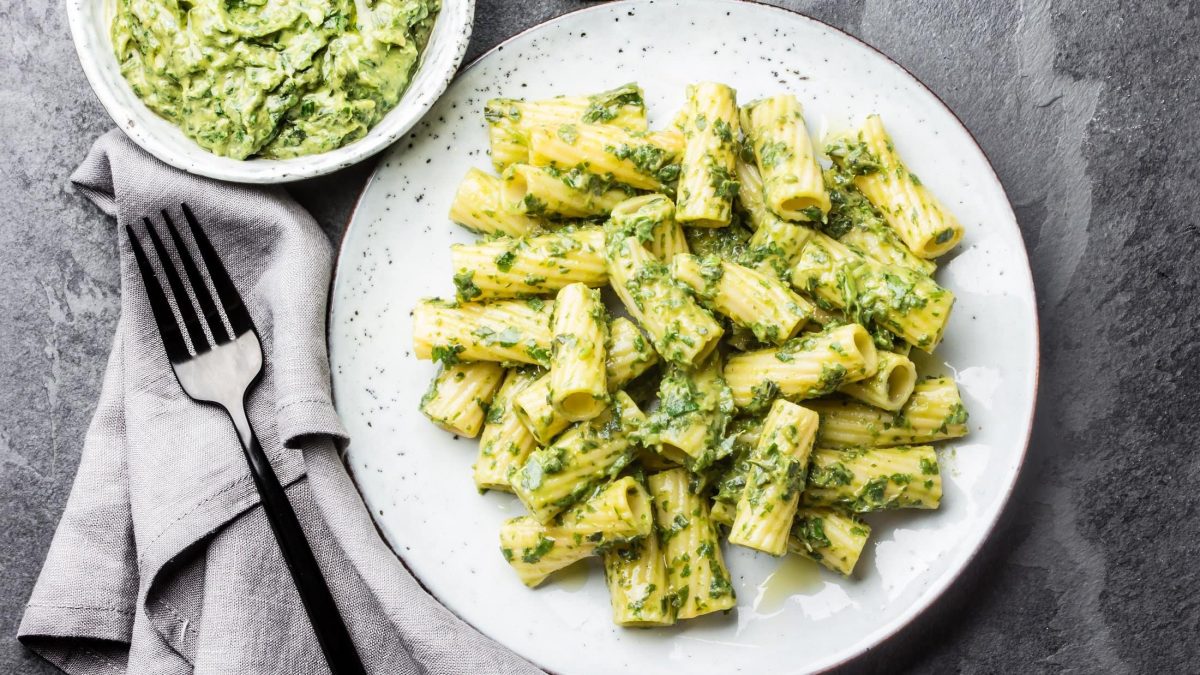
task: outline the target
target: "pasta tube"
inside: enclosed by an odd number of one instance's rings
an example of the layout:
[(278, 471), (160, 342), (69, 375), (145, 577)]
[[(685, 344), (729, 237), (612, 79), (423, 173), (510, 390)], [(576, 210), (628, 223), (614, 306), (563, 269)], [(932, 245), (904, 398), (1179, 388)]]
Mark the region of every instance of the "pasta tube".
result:
[(670, 261), (676, 254), (689, 252), (683, 228), (675, 219), (675, 206), (667, 196), (659, 194), (652, 194), (625, 200), (613, 209), (611, 215), (611, 227), (614, 232), (619, 232), (625, 237), (634, 236), (650, 250), (653, 255), (661, 260)]
[(709, 312), (698, 305), (687, 292), (671, 279), (667, 267), (640, 245), (636, 237), (617, 237), (608, 240), (606, 257), (610, 282), (614, 290), (629, 312), (647, 332), (656, 351), (667, 360), (682, 365), (690, 365), (698, 362), (714, 350), (723, 332), (722, 328)]
[(858, 324), (848, 324), (793, 339), (781, 347), (749, 352), (731, 357), (726, 365), (725, 376), (738, 408), (763, 409), (778, 395), (794, 399), (815, 398), (832, 392), (844, 383), (860, 380), (872, 375), (877, 368), (878, 356), (869, 334)]
[(564, 124), (557, 126), (545, 126), (532, 129), (530, 136), (530, 163), (536, 166), (552, 166), (564, 169), (583, 165), (595, 174), (612, 177), (615, 181), (639, 189), (661, 191), (677, 180), (679, 173), (678, 161), (683, 149), (683, 136), (678, 132), (639, 133), (609, 126)]
[(633, 457), (630, 436), (644, 423), (644, 417), (633, 401), (622, 391), (614, 396), (612, 407), (598, 418), (577, 424), (566, 431), (550, 446), (535, 450), (511, 479), (512, 488), (537, 522), (545, 523), (589, 492), (596, 484), (619, 473)]
[(788, 223), (772, 211), (766, 201), (762, 178), (755, 163), (754, 152), (747, 142), (740, 147), (735, 167), (739, 188), (736, 203), (746, 215), (746, 220), (752, 229), (757, 230), (778, 223)]
[(610, 322), (609, 335), (606, 352), (606, 369), (610, 390), (623, 387), (637, 377), (644, 373), (658, 361), (658, 355), (647, 342), (642, 333), (631, 321), (623, 317), (619, 317)]
[(453, 199), (449, 215), (450, 219), (474, 232), (485, 235), (503, 235), (511, 237), (522, 237), (540, 228), (543, 222), (524, 213), (513, 213), (506, 208), (502, 200), (503, 184), (501, 180), (478, 169), (470, 168), (460, 184)]
[(893, 413), (854, 401), (839, 398), (809, 402), (808, 406), (820, 413), (821, 421), (817, 441), (818, 447), (874, 447), (921, 444), (966, 436), (968, 415), (954, 381), (948, 377), (940, 376), (923, 380), (916, 385), (911, 396), (899, 412)]
[(873, 406), (891, 411), (897, 411), (907, 402), (913, 391), (917, 380), (916, 368), (912, 361), (905, 356), (882, 350), (877, 350), (878, 364), (876, 372), (868, 378), (842, 385), (838, 390), (846, 395)]
[(787, 283), (791, 281), (792, 267), (799, 256), (812, 231), (807, 228), (780, 220), (776, 220), (757, 229), (749, 241), (747, 250), (741, 256), (742, 263), (749, 267), (765, 274), (769, 274)]
[(585, 218), (606, 215), (617, 205), (631, 196), (632, 190), (577, 167), (566, 170), (550, 167), (535, 167), (525, 164), (512, 164), (503, 172), (501, 200), (503, 207), (510, 213), (528, 216), (559, 218)]
[(552, 573), (593, 554), (601, 547), (628, 540), (647, 537), (653, 533), (653, 514), (650, 499), (644, 488), (630, 476), (614, 482), (587, 501), (574, 507), (550, 523), (544, 524), (529, 515), (508, 520), (500, 527), (501, 553), (528, 587), (537, 587)]
[(852, 574), (870, 535), (871, 527), (859, 518), (836, 509), (801, 505), (793, 522), (787, 548), (792, 552), (812, 559), (833, 571), (848, 577)]
[[(658, 357), (634, 324), (627, 319), (620, 317), (611, 322), (609, 329), (609, 340), (606, 347), (606, 378), (610, 393), (622, 387), (646, 371), (657, 362)], [(547, 444), (556, 436), (570, 425), (570, 420), (556, 410), (550, 401), (552, 386), (548, 375), (540, 378), (519, 393), (514, 400), (514, 408), (518, 418), (540, 444)]]
[(942, 338), (955, 299), (953, 293), (941, 287), (928, 276), (903, 267), (889, 267), (868, 258), (823, 234), (815, 232), (805, 246), (793, 270), (792, 284), (832, 307), (846, 310), (855, 320), (866, 325), (879, 325), (894, 333), (913, 346), (931, 353)]
[(754, 163), (753, 151), (743, 146), (742, 156), (738, 159), (736, 167), (740, 184), (738, 203), (747, 216), (746, 220), (753, 226), (754, 233), (749, 242), (748, 249), (741, 257), (743, 263), (759, 271), (772, 273), (779, 279), (790, 282), (792, 265), (799, 255), (811, 232), (809, 228), (786, 221), (778, 217), (766, 204), (761, 177)]
[(808, 463), (818, 423), (817, 413), (784, 400), (776, 400), (766, 418), (759, 438), (750, 457), (746, 482), (737, 505), (735, 517), (730, 529), (729, 542), (758, 550), (776, 556), (785, 554), (801, 490), (804, 486)]
[(836, 507), (853, 512), (866, 512), (904, 508), (937, 509), (940, 503), (942, 486), (936, 453), (931, 445), (882, 448), (820, 449), (813, 452), (811, 466), (803, 498), (807, 505)]
[[(801, 504), (797, 508), (787, 541), (787, 551), (813, 560), (833, 571), (849, 577), (852, 573), (869, 537), (871, 527), (855, 516), (827, 507), (814, 507)], [(728, 527), (732, 525), (736, 512), (736, 503), (724, 501), (715, 501), (710, 512), (714, 522)]]
[(896, 151), (879, 115), (869, 115), (854, 138), (839, 139), (829, 149), (829, 154), (839, 167), (855, 175), (854, 184), (879, 211), (912, 252), (924, 259), (936, 258), (953, 248), (962, 238), (963, 228), (954, 216), (906, 166)]
[(682, 157), (678, 193), (677, 221), (696, 227), (723, 227), (729, 224), (732, 211), (732, 203), (738, 191), (735, 166), (739, 129), (738, 114), (735, 91), (727, 85), (709, 82), (687, 86), (683, 129), (686, 141)]
[(581, 421), (598, 416), (608, 406), (608, 390), (605, 346), (607, 325), (605, 309), (601, 301), (599, 292), (579, 283), (565, 286), (557, 295), (551, 323), (554, 343), (551, 357), (550, 382), (550, 402), (556, 411), (570, 421)]
[(476, 244), (456, 244), (451, 246), (451, 257), (458, 300), (465, 302), (552, 293), (569, 284), (579, 282), (596, 288), (607, 283), (603, 230), (595, 226), (576, 229), (568, 228), (555, 233), (520, 239), (503, 238)]
[(690, 287), (705, 306), (730, 318), (735, 324), (749, 329), (760, 342), (779, 344), (794, 336), (810, 319), (814, 309), (811, 303), (799, 296), (772, 274), (764, 273), (710, 256), (702, 259), (689, 255), (678, 255), (671, 262), (671, 273), (674, 278)]
[(607, 549), (603, 554), (606, 584), (609, 590), (613, 613), (613, 620), (617, 625), (642, 627), (671, 625), (675, 622), (674, 611), (668, 593), (669, 584), (662, 549), (656, 533), (652, 532), (646, 536), (628, 543), (617, 544)]
[(830, 200), (823, 183), (822, 175), (804, 119), (800, 104), (793, 95), (784, 94), (752, 102), (741, 109), (741, 125), (754, 155), (757, 167), (762, 177), (764, 198), (771, 211), (786, 220), (822, 221), (830, 206)]
[(510, 369), (488, 408), (479, 444), (479, 454), (474, 467), (474, 481), (478, 490), (494, 489), (511, 492), (508, 476), (522, 464), (537, 445), (536, 440), (517, 416), (513, 407), (513, 398), (538, 377), (537, 371), (531, 368)]
[(450, 365), (463, 361), (492, 361), (549, 365), (551, 342), (549, 319), (554, 303), (534, 298), (529, 300), (482, 303), (454, 303), (436, 299), (420, 300), (413, 311), (413, 331), (414, 355), (420, 359), (430, 359)]
[(734, 411), (732, 395), (722, 376), (720, 354), (715, 352), (694, 368), (673, 365), (668, 368), (659, 385), (659, 408), (650, 415), (642, 439), (644, 444), (656, 446), (661, 454), (672, 461), (688, 465), (694, 471), (700, 471), (713, 462)]
[(521, 391), (514, 400), (514, 408), (518, 418), (539, 444), (547, 445), (561, 432), (571, 425), (571, 421), (554, 408), (550, 398), (552, 387), (548, 373)]
[(493, 164), (499, 173), (511, 164), (529, 161), (529, 133), (534, 127), (581, 123), (588, 124), (609, 124), (634, 131), (645, 131), (647, 125), (642, 89), (633, 83), (590, 96), (567, 96), (535, 101), (499, 98), (490, 100), (485, 104), (484, 115), (489, 127), (489, 138)]
[(478, 434), (484, 421), (485, 413), (504, 376), (504, 369), (496, 363), (478, 362), (444, 365), (421, 400), (420, 409), (425, 416), (442, 428), (465, 437), (472, 438)]
[(745, 484), (750, 465), (749, 460), (761, 435), (766, 417), (765, 412), (761, 417), (744, 417), (736, 419), (731, 423), (726, 442), (730, 446), (731, 462), (717, 479), (715, 483), (716, 490), (714, 496), (715, 501), (728, 507), (728, 517), (717, 518), (717, 506), (713, 506), (713, 519), (724, 525), (731, 524), (735, 515), (736, 507)]
[[(805, 330), (814, 331), (854, 322), (841, 310), (834, 308), (818, 298), (814, 311), (812, 320)], [(890, 330), (877, 326), (864, 326), (871, 335), (877, 348), (903, 356), (910, 356), (912, 346)]]
[[(790, 552), (809, 558), (836, 572), (846, 575), (851, 574), (870, 534), (870, 527), (854, 516), (832, 508), (805, 506), (802, 502), (798, 507), (788, 535), (787, 547)], [(732, 526), (751, 465), (749, 461), (752, 450), (761, 432), (762, 421), (742, 420), (742, 432), (735, 444), (735, 462), (718, 484), (718, 490), (710, 512), (713, 521), (727, 527)]]
[(708, 501), (689, 491), (689, 479), (687, 469), (678, 468), (648, 476), (648, 484), (666, 560), (670, 599), (678, 619), (687, 619), (712, 612), (728, 610), (735, 606), (736, 599), (730, 576), (725, 566), (714, 526), (709, 516)]
[(825, 232), (842, 243), (855, 248), (867, 256), (886, 265), (905, 267), (927, 275), (932, 275), (936, 269), (936, 264), (914, 254), (879, 214), (871, 204), (852, 184), (853, 177), (832, 169), (825, 172), (825, 183), (829, 190), (832, 206), (826, 222), (822, 227)]

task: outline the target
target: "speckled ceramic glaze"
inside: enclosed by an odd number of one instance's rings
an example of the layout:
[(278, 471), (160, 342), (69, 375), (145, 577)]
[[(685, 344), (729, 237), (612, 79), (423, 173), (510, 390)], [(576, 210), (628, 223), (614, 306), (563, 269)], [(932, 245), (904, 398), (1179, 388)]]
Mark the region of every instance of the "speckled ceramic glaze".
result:
[(408, 132), (446, 89), (463, 58), (470, 37), (475, 0), (441, 0), (442, 7), (412, 83), (398, 104), (362, 139), (337, 149), (318, 154), (283, 160), (254, 159), (237, 160), (212, 154), (184, 135), (178, 128), (149, 109), (136, 96), (122, 75), (112, 49), (109, 29), (114, 5), (112, 0), (67, 0), (68, 19), (74, 43), (86, 76), (101, 103), (119, 127), (137, 144), (164, 162), (190, 173), (241, 183), (282, 183), (322, 175), (350, 166), (379, 152)]
[[(891, 634), (931, 603), (966, 565), (992, 527), (1010, 492), (1025, 453), (1033, 412), (1038, 362), (1036, 312), (1026, 253), (1008, 201), (985, 156), (952, 113), (918, 81), (878, 52), (839, 31), (794, 13), (759, 5), (710, 0), (611, 3), (579, 11), (517, 36), (468, 69), (420, 124), (387, 155), (363, 195), (343, 246), (334, 290), (330, 335), (336, 402), (353, 439), (346, 459), (374, 516), (397, 553), (428, 589), (465, 620), (534, 662), (558, 673), (786, 673), (818, 671), (857, 655)], [(945, 492), (941, 510), (870, 516), (874, 532), (853, 579), (841, 579), (794, 555), (781, 560), (727, 546), (727, 558), (739, 599), (736, 612), (685, 622), (666, 630), (627, 630), (612, 625), (608, 597), (598, 564), (580, 565), (532, 592), (521, 585), (498, 551), (497, 529), (502, 520), (523, 512), (511, 494), (476, 494), (470, 473), (477, 441), (455, 438), (426, 422), (416, 407), (435, 366), (412, 358), (410, 309), (420, 297), (453, 295), (448, 245), (472, 238), (445, 217), (458, 181), (470, 166), (490, 168), (481, 107), (490, 96), (538, 97), (591, 92), (637, 80), (645, 89), (653, 126), (665, 125), (682, 103), (685, 84), (706, 78), (735, 85), (741, 101), (789, 90), (802, 100), (811, 131), (819, 137), (875, 111), (882, 115), (908, 164), (959, 217), (968, 231), (960, 247), (944, 260), (937, 279), (959, 296), (943, 345), (934, 357), (918, 364), (927, 372), (948, 372), (956, 378), (971, 414), (969, 437), (940, 448)]]

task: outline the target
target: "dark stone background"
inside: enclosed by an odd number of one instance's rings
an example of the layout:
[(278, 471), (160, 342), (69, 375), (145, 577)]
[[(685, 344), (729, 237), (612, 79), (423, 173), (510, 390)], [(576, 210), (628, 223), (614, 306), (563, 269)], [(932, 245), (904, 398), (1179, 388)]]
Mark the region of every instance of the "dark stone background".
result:
[[(1038, 418), (1028, 463), (999, 527), (965, 576), (921, 619), (847, 670), (867, 672), (1195, 672), (1200, 671), (1200, 529), (1196, 524), (1200, 468), (1200, 301), (1199, 180), (1200, 4), (1188, 1), (1129, 3), (1116, 0), (850, 1), (806, 0), (782, 3), (829, 22), (873, 44), (915, 73), (957, 112), (991, 159), (1015, 206), (1033, 265), (1042, 322), (1043, 370)], [(67, 496), (117, 318), (119, 288), (112, 226), (66, 180), (95, 137), (112, 126), (79, 70), (60, 2), (0, 0), (0, 571), (0, 635), (12, 637)], [(577, 0), (479, 1), (469, 59), (525, 27), (586, 4)], [(369, 166), (361, 166), (294, 190), (336, 241)], [(9, 638), (0, 640), (0, 672), (44, 673), (54, 670)]]

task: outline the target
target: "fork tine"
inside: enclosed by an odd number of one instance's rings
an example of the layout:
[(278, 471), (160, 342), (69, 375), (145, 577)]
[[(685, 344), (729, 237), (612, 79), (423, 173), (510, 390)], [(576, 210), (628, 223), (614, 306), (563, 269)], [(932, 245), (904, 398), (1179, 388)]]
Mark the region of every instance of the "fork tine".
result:
[(176, 306), (184, 323), (196, 354), (207, 352), (211, 347), (189, 295), (188, 295), (173, 261), (169, 256), (152, 222), (147, 218), (143, 218), (147, 233), (157, 254), (163, 271), (176, 302)]
[(161, 213), (190, 284), (195, 294), (201, 312), (206, 319), (214, 340), (216, 344), (222, 344), (232, 339), (228, 332), (206, 283), (188, 249), (184, 243), (167, 210), (163, 209)]
[(188, 205), (183, 203), (181, 209), (191, 229), (197, 248), (200, 253), (221, 303), (235, 335), (239, 336), (254, 329), (253, 322), (238, 292), (219, 257)]
[(191, 356), (182, 335), (176, 318), (172, 311), (168, 300), (132, 228), (126, 224), (126, 231), (149, 301), (156, 322), (169, 360), (176, 363), (186, 360)]

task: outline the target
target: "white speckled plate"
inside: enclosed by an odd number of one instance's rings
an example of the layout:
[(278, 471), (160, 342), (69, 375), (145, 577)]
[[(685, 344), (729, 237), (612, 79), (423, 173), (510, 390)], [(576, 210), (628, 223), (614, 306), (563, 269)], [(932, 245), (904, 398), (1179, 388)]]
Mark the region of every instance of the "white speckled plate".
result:
[[(955, 116), (923, 85), (880, 53), (835, 29), (796, 14), (766, 6), (717, 0), (606, 3), (570, 14), (511, 39), (461, 74), (428, 116), (385, 157), (362, 196), (340, 254), (329, 327), (336, 402), (353, 439), (346, 459), (378, 524), (400, 557), (434, 595), (475, 627), (550, 671), (562, 673), (808, 673), (843, 662), (883, 640), (929, 605), (963, 569), (991, 529), (1009, 494), (1023, 459), (1033, 415), (1038, 359), (1035, 303), (1028, 262), (1010, 205), (988, 161)], [(532, 592), (521, 585), (498, 552), (497, 527), (522, 509), (510, 494), (476, 494), (470, 472), (477, 442), (454, 438), (430, 425), (416, 409), (435, 367), (411, 357), (410, 309), (419, 297), (452, 294), (448, 244), (471, 239), (445, 217), (457, 182), (470, 166), (489, 167), (481, 106), (493, 95), (536, 97), (601, 90), (635, 80), (645, 88), (653, 125), (664, 125), (682, 103), (684, 84), (705, 78), (735, 85), (742, 101), (787, 89), (799, 97), (816, 136), (874, 111), (883, 115), (904, 158), (966, 225), (967, 237), (937, 275), (959, 297), (944, 343), (931, 367), (953, 373), (971, 410), (970, 437), (941, 450), (945, 482), (943, 508), (935, 512), (905, 512), (869, 518), (876, 529), (853, 580), (840, 579), (793, 555), (781, 561), (739, 549), (726, 551), (740, 601), (736, 612), (683, 623), (667, 630), (627, 630), (612, 626), (608, 598), (598, 565), (582, 566)]]

